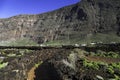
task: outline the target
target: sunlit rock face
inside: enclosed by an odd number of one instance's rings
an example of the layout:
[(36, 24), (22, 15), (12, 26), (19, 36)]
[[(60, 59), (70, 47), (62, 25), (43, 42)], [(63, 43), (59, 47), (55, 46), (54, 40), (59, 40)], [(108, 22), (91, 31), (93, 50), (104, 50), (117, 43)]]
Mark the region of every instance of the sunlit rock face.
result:
[[(97, 36), (97, 34), (100, 34), (101, 35), (99, 40), (102, 41), (104, 40), (101, 38), (105, 36), (103, 35), (107, 35), (108, 38), (107, 39), (112, 35), (109, 34), (112, 34), (119, 43), (120, 35), (120, 0), (81, 0), (81, 2), (65, 7), (62, 8), (54, 11), (42, 14), (34, 15), (23, 15), (15, 16), (10, 18), (4, 19), (0, 19), (0, 41), (15, 40), (26, 38), (30, 40), (32, 40), (38, 43), (41, 43), (51, 41), (56, 41), (58, 40), (63, 41), (67, 41), (69, 38), (72, 43), (77, 42), (81, 40), (88, 40), (86, 39), (92, 40), (93, 36)], [(108, 39), (112, 42), (113, 40)]]

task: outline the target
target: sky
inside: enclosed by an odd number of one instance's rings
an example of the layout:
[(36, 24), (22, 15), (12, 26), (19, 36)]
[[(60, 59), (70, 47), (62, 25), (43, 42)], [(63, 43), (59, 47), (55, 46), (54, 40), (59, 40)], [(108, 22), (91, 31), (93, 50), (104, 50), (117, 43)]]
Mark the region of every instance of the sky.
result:
[(81, 0), (0, 0), (0, 18), (6, 18), (17, 15), (22, 14), (38, 14), (43, 13), (57, 9), (62, 7), (65, 6), (73, 4), (78, 2)]

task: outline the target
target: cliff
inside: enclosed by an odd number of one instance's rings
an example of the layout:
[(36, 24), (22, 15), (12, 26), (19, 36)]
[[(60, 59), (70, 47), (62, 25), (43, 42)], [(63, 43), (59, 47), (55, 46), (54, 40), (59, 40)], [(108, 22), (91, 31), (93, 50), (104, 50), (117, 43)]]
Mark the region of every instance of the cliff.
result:
[(81, 43), (100, 42), (108, 43), (111, 42), (120, 42), (120, 0), (83, 0), (78, 3), (65, 7), (59, 9), (54, 11), (42, 14), (32, 15), (23, 15), (15, 16), (10, 18), (4, 19), (0, 19), (0, 41), (15, 41), (23, 39), (31, 40), (34, 42), (41, 44), (41, 43), (50, 42), (70, 43)]

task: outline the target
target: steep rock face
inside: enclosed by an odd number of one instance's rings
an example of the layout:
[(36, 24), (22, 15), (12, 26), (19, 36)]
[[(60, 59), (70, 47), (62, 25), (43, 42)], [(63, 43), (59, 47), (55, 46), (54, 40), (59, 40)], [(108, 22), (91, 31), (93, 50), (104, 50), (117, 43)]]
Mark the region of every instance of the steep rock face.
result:
[(0, 22), (0, 41), (13, 39), (15, 40), (23, 38), (27, 38), (34, 41), (38, 43), (42, 43), (44, 42), (58, 40), (62, 41), (66, 41), (69, 39), (74, 42), (87, 39), (89, 38), (90, 40), (94, 35), (101, 34), (106, 35), (107, 33), (110, 37), (111, 35), (108, 34), (113, 34), (119, 38), (115, 38), (115, 39), (119, 39), (120, 33), (120, 0), (82, 0), (81, 2), (59, 9), (58, 10), (42, 14), (34, 15), (22, 15), (13, 17), (6, 19), (1, 19)]

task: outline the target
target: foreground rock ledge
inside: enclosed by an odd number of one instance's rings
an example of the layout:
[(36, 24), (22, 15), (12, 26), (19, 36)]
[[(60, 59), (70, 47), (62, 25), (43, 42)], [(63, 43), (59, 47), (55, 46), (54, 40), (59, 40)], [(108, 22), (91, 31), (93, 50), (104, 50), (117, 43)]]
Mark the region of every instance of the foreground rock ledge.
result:
[[(108, 71), (107, 70), (105, 65), (108, 64), (116, 63), (120, 62), (120, 58), (114, 58), (114, 56), (112, 57), (105, 57), (105, 58), (97, 56), (92, 56), (90, 55), (95, 55), (97, 54), (92, 54), (98, 50), (100, 52), (99, 50), (101, 50), (101, 52), (104, 51), (104, 54), (101, 55), (101, 56), (111, 51), (116, 52), (112, 54), (114, 54), (120, 55), (120, 50), (115, 50), (118, 48), (113, 48), (113, 49), (106, 47), (106, 49), (110, 49), (105, 51), (104, 50), (103, 48), (98, 48), (94, 47), (94, 48), (89, 47), (89, 49), (81, 48), (52, 48), (36, 50), (31, 50), (25, 49), (22, 56), (19, 55), (19, 52), (16, 51), (17, 50), (21, 52), (22, 52), (22, 49), (2, 49), (0, 50), (1, 52), (0, 56), (5, 56), (6, 54), (6, 57), (3, 62), (8, 62), (8, 65), (0, 70), (0, 79), (3, 80), (64, 80), (68, 79), (75, 80), (95, 80), (98, 78), (103, 78), (107, 80), (108, 79), (114, 78), (114, 75), (120, 76), (120, 69), (119, 69), (113, 73), (112, 73)], [(91, 62), (95, 61), (96, 67), (93, 67), (89, 65), (88, 66), (89, 62), (87, 62), (87, 68), (85, 65), (85, 59)], [(13, 55), (14, 51), (16, 54), (16, 56), (10, 56), (9, 52), (10, 53), (12, 53)], [(99, 62), (98, 64), (97, 61), (100, 62), (100, 61), (107, 64), (100, 64), (98, 67)], [(9, 57), (7, 57), (8, 55), (9, 53)], [(118, 45), (117, 47), (119, 47)], [(91, 53), (92, 51), (93, 53)], [(99, 71), (98, 69), (99, 67)]]

